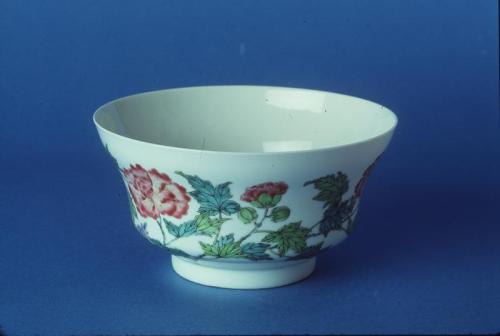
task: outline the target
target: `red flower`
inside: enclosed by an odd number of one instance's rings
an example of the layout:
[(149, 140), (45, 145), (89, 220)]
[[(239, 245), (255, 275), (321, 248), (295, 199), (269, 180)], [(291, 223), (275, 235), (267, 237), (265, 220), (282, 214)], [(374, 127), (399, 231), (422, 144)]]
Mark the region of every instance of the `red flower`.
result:
[(190, 198), (184, 187), (172, 181), (168, 175), (160, 173), (155, 169), (147, 171), (138, 164), (131, 165), (129, 169), (123, 169), (122, 172), (133, 200), (140, 214), (144, 217), (149, 217), (156, 219), (161, 215), (168, 215), (176, 218), (180, 218), (188, 212)]
[(363, 175), (355, 187), (354, 196), (356, 197), (360, 197), (366, 185), (369, 176), (373, 170), (379, 158), (378, 156), (377, 159), (364, 171)]
[(286, 183), (282, 182), (272, 183), (274, 182), (267, 182), (259, 185), (255, 185), (246, 189), (244, 194), (240, 197), (242, 201), (251, 202), (256, 201), (260, 195), (265, 193), (272, 197), (276, 195), (282, 195), (286, 193), (288, 186)]

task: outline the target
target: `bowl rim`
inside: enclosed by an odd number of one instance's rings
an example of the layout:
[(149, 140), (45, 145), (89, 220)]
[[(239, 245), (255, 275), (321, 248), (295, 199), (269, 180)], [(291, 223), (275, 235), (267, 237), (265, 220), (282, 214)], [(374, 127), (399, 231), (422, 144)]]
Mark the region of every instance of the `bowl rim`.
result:
[[(94, 124), (97, 129), (108, 136), (116, 138), (122, 141), (165, 149), (172, 151), (198, 153), (228, 156), (240, 156), (238, 155), (253, 156), (286, 155), (290, 155), (312, 153), (320, 153), (342, 148), (346, 148), (372, 142), (391, 134), (397, 126), (399, 121), (397, 115), (390, 109), (380, 104), (370, 100), (349, 95), (330, 91), (305, 88), (296, 87), (265, 85), (254, 85), (239, 84), (235, 85), (206, 85), (178, 87), (141, 92), (117, 98), (100, 105), (94, 112), (92, 118)], [(160, 93), (169, 91), (206, 89), (208, 88), (216, 88), (220, 89), (227, 88), (239, 88), (243, 89), (248, 88), (273, 89), (295, 90), (341, 96), (351, 99), (377, 105), (384, 109), (392, 119), (392, 125), (385, 131), (379, 134), (360, 140), (342, 144), (313, 149), (293, 150), (270, 152), (220, 151), (189, 148), (164, 145), (146, 141), (139, 140), (116, 133), (100, 125), (96, 119), (97, 114), (110, 105), (130, 99), (135, 97), (153, 95)]]

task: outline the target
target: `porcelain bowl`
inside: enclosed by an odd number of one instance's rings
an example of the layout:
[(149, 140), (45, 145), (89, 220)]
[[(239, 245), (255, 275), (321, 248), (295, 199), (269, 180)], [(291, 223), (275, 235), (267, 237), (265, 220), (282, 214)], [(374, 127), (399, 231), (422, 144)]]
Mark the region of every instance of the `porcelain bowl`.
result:
[(184, 278), (201, 284), (230, 288), (266, 288), (289, 284), (307, 277), (314, 270), (316, 254), (342, 241), (351, 233), (368, 176), (390, 140), (397, 123), (396, 115), (381, 105), (365, 100), (336, 93), (292, 88), (256, 86), (208, 86), (164, 90), (134, 95), (109, 102), (95, 112), (94, 119), (101, 141), (115, 160), (129, 196), (131, 214), (134, 225), (145, 239), (170, 251), (174, 270)]

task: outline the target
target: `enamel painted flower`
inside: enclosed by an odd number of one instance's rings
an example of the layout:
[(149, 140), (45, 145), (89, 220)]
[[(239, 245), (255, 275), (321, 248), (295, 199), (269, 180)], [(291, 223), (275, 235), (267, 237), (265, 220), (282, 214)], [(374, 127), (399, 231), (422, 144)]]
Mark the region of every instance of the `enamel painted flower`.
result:
[(186, 214), (189, 208), (190, 197), (185, 188), (181, 185), (172, 181), (168, 175), (157, 171), (156, 169), (146, 170), (138, 164), (137, 164), (121, 170), (133, 200), (139, 213), (144, 217), (150, 217), (156, 220), (162, 215), (168, 215), (176, 218), (180, 218)]
[[(348, 175), (341, 172), (326, 175), (304, 183), (304, 187), (311, 185), (319, 192), (312, 199), (323, 203), (323, 216), (318, 222), (307, 225), (300, 220), (289, 221), (293, 210), (286, 204), (285, 196), (290, 187), (283, 181), (262, 183), (247, 187), (240, 197), (244, 205), (234, 200), (230, 187), (232, 182), (228, 181), (217, 183), (180, 171), (175, 171), (176, 175), (185, 179), (189, 185), (189, 191), (182, 185), (173, 181), (168, 175), (153, 168), (148, 170), (137, 164), (133, 164), (120, 169), (129, 191), (131, 210), (134, 223), (141, 234), (153, 243), (168, 248), (173, 254), (193, 259), (234, 258), (243, 258), (254, 261), (279, 259), (296, 260), (311, 257), (323, 249), (327, 236), (333, 231), (351, 232), (357, 208), (358, 199), (373, 165), (367, 169), (355, 188), (355, 193), (347, 199), (346, 194), (350, 189)], [(184, 238), (202, 236), (197, 242), (203, 252), (193, 255), (184, 251), (174, 244)], [(188, 215), (188, 210), (198, 213), (180, 221), (172, 221), (168, 216), (180, 219)], [(153, 218), (157, 226), (148, 227), (150, 222), (144, 222), (144, 218)], [(193, 199), (199, 209), (190, 209), (189, 203)], [(238, 222), (245, 226), (237, 229)], [(309, 238), (316, 238), (312, 245)], [(324, 237), (320, 242), (317, 237)]]
[(267, 208), (274, 207), (281, 200), (281, 196), (286, 193), (288, 189), (288, 185), (283, 182), (268, 182), (252, 186), (246, 189), (244, 193), (241, 197), (242, 201), (248, 202), (259, 208)]

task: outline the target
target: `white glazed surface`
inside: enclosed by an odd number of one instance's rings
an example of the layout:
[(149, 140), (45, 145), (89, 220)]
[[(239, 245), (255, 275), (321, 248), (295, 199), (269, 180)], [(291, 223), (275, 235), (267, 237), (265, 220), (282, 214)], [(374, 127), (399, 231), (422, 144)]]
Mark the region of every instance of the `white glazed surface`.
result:
[[(283, 182), (289, 187), (275, 206), (289, 208), (287, 219), (275, 222), (265, 217), (260, 227), (255, 227), (267, 209), (253, 207), (260, 218), (254, 223), (243, 223), (236, 213), (220, 216), (227, 219), (216, 234), (209, 235), (195, 234), (179, 238), (171, 234), (165, 227), (161, 228), (163, 218), (177, 227), (200, 216), (200, 203), (191, 195), (187, 212), (179, 218), (166, 215), (156, 219), (139, 214), (133, 217), (134, 223), (147, 238), (195, 260), (205, 260), (218, 262), (262, 264), (274, 260), (284, 262), (298, 258), (309, 258), (318, 252), (320, 248), (305, 256), (303, 246), (286, 246), (280, 250), (266, 236), (291, 223), (300, 223), (300, 227), (310, 231), (305, 240), (307, 247), (320, 246), (321, 250), (337, 244), (345, 239), (349, 230), (344, 228), (320, 231), (318, 223), (324, 218), (326, 203), (313, 199), (320, 190), (305, 182), (341, 173), (348, 177), (348, 189), (342, 196), (342, 200), (352, 199), (355, 204), (348, 225), (355, 219), (359, 203), (359, 185), (366, 183), (367, 169), (382, 153), (388, 144), (397, 123), (395, 115), (386, 108), (368, 101), (343, 95), (318, 91), (271, 87), (235, 86), (218, 86), (167, 90), (131, 96), (108, 103), (96, 111), (94, 118), (101, 140), (117, 163), (121, 172), (138, 164), (145, 172), (154, 169), (170, 178), (172, 182), (184, 187), (189, 194), (197, 191), (182, 174), (196, 176), (217, 186), (227, 182), (233, 200), (242, 208), (253, 206), (241, 198), (247, 188), (267, 182), (276, 183)], [(269, 247), (264, 257), (258, 260), (233, 253), (230, 257), (207, 255), (202, 245), (216, 244), (218, 239), (230, 236), (236, 244), (259, 243)], [(126, 186), (130, 192), (130, 181), (124, 178)], [(236, 288), (256, 288), (243, 285)]]
[(396, 120), (394, 114), (382, 106), (365, 100), (338, 94), (310, 90), (273, 87), (243, 86), (221, 86), (174, 89), (141, 94), (119, 99), (100, 108), (94, 118), (100, 126), (125, 137), (161, 145), (183, 148), (240, 153), (309, 150), (345, 145), (367, 140), (390, 131), (395, 126)]

